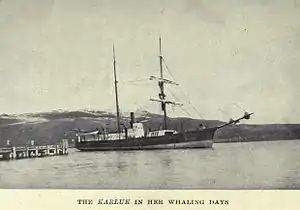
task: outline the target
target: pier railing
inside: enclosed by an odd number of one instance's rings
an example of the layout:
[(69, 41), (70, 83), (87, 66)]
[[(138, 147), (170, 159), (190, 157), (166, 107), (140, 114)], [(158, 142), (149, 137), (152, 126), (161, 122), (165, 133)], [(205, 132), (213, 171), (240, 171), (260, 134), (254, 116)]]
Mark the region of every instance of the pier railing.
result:
[(68, 143), (64, 140), (61, 144), (53, 145), (33, 145), (27, 146), (29, 145), (21, 146), (15, 146), (17, 147), (12, 146), (8, 146), (0, 148), (0, 160), (11, 160), (16, 159), (33, 158), (51, 156), (63, 155), (67, 155), (68, 153)]

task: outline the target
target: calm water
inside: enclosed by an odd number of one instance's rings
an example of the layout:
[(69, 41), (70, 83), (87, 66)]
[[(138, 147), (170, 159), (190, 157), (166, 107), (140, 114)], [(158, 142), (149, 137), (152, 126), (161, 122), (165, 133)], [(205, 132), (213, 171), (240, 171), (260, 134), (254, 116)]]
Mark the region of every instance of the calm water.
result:
[(74, 188), (89, 189), (94, 188), (98, 189), (109, 188), (187, 188), (294, 188), (300, 188), (300, 140), (291, 141), (261, 142), (221, 144), (215, 144), (214, 149), (181, 150), (149, 151), (105, 152), (78, 152), (74, 149), (69, 151), (69, 155), (36, 159), (28, 159), (4, 162), (0, 162), (0, 188)]

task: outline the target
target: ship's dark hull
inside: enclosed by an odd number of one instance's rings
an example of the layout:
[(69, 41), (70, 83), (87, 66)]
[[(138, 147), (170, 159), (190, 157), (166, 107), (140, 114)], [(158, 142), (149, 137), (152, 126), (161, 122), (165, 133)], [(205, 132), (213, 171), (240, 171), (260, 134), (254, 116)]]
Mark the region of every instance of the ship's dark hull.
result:
[(102, 151), (125, 150), (147, 150), (170, 149), (180, 149), (203, 148), (212, 148), (213, 144), (213, 139), (216, 129), (217, 128), (212, 128), (203, 130), (195, 131), (189, 131), (184, 133), (180, 133), (167, 136), (149, 137), (145, 137), (136, 139), (118, 140), (111, 140), (103, 141), (105, 140), (97, 141), (90, 141), (76, 142), (75, 148), (81, 151)]

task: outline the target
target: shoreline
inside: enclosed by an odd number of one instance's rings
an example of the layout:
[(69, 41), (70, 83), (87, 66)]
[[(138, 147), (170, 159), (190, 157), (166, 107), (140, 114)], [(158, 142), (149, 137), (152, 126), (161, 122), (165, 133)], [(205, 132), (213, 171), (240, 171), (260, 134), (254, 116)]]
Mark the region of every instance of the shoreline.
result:
[(248, 139), (242, 140), (226, 139), (214, 139), (214, 143), (216, 144), (221, 143), (241, 143), (256, 142), (262, 142), (277, 141), (291, 141), (300, 140), (300, 139), (273, 139), (265, 140), (267, 139), (259, 140), (246, 140)]

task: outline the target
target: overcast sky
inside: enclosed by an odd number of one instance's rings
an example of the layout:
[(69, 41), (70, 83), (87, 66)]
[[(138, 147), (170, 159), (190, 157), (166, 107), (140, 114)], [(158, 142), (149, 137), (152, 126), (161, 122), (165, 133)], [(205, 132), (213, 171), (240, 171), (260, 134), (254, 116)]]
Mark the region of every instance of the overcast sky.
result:
[[(103, 110), (114, 110), (112, 71), (112, 43), (115, 42), (121, 110), (125, 112), (142, 108), (159, 113), (159, 105), (149, 101), (149, 97), (156, 97), (158, 89), (156, 82), (150, 81), (131, 83), (127, 81), (149, 78), (150, 75), (159, 75), (158, 46), (158, 37), (163, 36), (163, 55), (174, 78), (203, 118), (226, 120), (230, 117), (236, 117), (242, 112), (234, 103), (245, 109), (256, 113), (250, 123), (270, 123), (275, 122), (300, 123), (300, 2), (296, 0), (220, 0), (216, 1), (202, 0), (80, 0), (0, 0), (0, 113), (15, 113), (49, 111), (55, 109), (66, 109), (70, 110), (88, 108)], [(199, 117), (189, 104), (179, 87), (169, 87), (193, 117)], [(168, 111), (173, 116), (186, 114), (180, 108)], [(165, 77), (172, 78), (166, 69)], [(173, 100), (173, 96), (167, 91), (167, 96)]]

